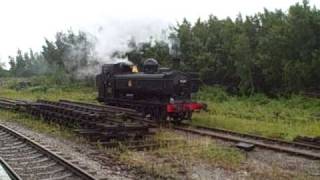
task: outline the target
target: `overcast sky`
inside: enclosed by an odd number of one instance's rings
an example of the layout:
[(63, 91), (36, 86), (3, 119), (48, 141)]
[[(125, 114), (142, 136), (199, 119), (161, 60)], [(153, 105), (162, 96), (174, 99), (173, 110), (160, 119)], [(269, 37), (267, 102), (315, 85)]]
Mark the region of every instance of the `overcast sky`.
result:
[[(159, 32), (163, 29), (185, 17), (190, 20), (193, 21), (199, 17), (206, 19), (210, 13), (221, 18), (229, 17), (233, 18), (240, 13), (244, 15), (251, 15), (257, 12), (262, 12), (264, 7), (270, 10), (279, 9), (287, 10), (290, 5), (303, 0), (216, 0), (116, 0), (112, 1), (102, 0), (1, 0), (0, 5), (0, 61), (7, 62), (7, 55), (14, 55), (18, 48), (25, 51), (29, 48), (40, 50), (45, 37), (52, 39), (55, 33), (59, 31), (68, 29), (81, 30), (94, 34), (99, 33), (97, 36), (103, 45), (102, 48), (107, 48), (113, 44), (123, 40), (130, 36), (136, 36), (141, 39)], [(320, 7), (320, 0), (310, 0), (310, 5)]]

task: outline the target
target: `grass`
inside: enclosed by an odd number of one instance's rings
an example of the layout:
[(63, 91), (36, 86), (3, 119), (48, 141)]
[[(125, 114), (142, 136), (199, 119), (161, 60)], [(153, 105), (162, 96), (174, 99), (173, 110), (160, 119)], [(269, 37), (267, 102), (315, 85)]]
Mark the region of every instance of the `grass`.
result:
[(180, 178), (183, 176), (189, 177), (193, 167), (203, 163), (207, 164), (211, 167), (217, 167), (232, 170), (237, 170), (245, 159), (244, 154), (238, 150), (233, 148), (225, 147), (216, 144), (210, 139), (204, 137), (195, 139), (191, 137), (187, 137), (168, 131), (163, 130), (157, 133), (153, 138), (161, 144), (166, 140), (175, 140), (175, 143), (168, 145), (162, 144), (164, 145), (157, 149), (142, 151), (144, 152), (127, 150), (120, 155), (120, 160), (130, 165), (141, 168), (156, 177), (169, 178)]
[[(272, 99), (260, 94), (249, 97), (230, 96), (221, 89), (217, 88), (205, 88), (198, 94), (198, 98), (208, 104), (209, 112), (202, 112), (193, 116), (192, 124), (229, 129), (236, 131), (286, 139), (293, 139), (296, 135), (315, 136), (320, 136), (320, 100), (298, 96), (293, 96), (289, 98), (282, 98)], [(153, 136), (154, 140), (161, 142), (167, 140), (177, 140), (177, 143), (169, 145), (163, 144), (157, 149), (142, 151), (137, 151), (129, 150), (125, 147), (121, 147), (121, 151), (117, 151), (120, 161), (134, 167), (138, 167), (151, 174), (155, 177), (163, 178), (173, 178), (184, 179), (192, 174), (192, 169), (200, 164), (205, 164), (215, 168), (222, 168), (231, 171), (236, 171), (243, 168), (243, 163), (246, 163), (245, 155), (240, 151), (233, 148), (223, 147), (206, 138), (193, 138), (180, 135), (170, 131), (162, 131)], [(79, 85), (70, 85), (58, 86), (47, 83), (43, 85), (36, 84), (22, 88), (15, 88), (18, 84), (9, 82), (7, 85), (0, 87), (0, 97), (4, 97), (16, 99), (27, 99), (31, 100), (42, 99), (54, 100), (63, 99), (69, 99), (90, 102), (94, 102), (97, 94), (95, 89)], [(21, 114), (0, 110), (0, 117), (4, 121), (16, 122), (38, 132), (69, 139), (77, 139), (77, 135), (68, 129), (63, 128), (56, 124), (49, 124), (39, 119), (35, 119), (25, 114)], [(252, 173), (252, 176), (259, 179), (270, 175), (270, 179), (277, 179), (282, 172), (278, 172), (278, 167), (273, 171)], [(98, 144), (98, 149), (105, 149)], [(294, 175), (288, 174), (289, 179)]]
[(39, 85), (38, 82), (30, 86), (24, 87), (20, 87), (19, 82), (11, 80), (4, 86), (0, 87), (0, 97), (4, 97), (8, 98), (17, 99), (33, 100), (42, 99), (50, 100), (69, 99), (81, 101), (92, 102), (96, 102), (97, 92), (95, 88), (79, 85), (72, 84), (60, 86), (52, 84), (49, 82), (44, 83), (43, 85)]
[[(163, 131), (154, 137), (159, 140), (172, 139), (173, 136), (181, 142), (168, 147), (166, 146), (163, 147), (154, 151), (157, 155), (162, 156), (170, 156), (174, 157), (177, 156), (181, 159), (183, 159), (194, 162), (199, 160), (204, 161), (210, 164), (217, 165), (221, 166), (225, 168), (236, 169), (240, 164), (244, 158), (243, 154), (239, 151), (233, 148), (223, 147), (216, 144), (210, 138), (200, 137), (202, 138), (185, 137), (172, 132)], [(188, 151), (185, 150), (188, 149)]]
[[(123, 148), (121, 150), (120, 157), (120, 161), (133, 167), (138, 168), (149, 174), (154, 178), (159, 179), (210, 179), (214, 177), (225, 176), (221, 174), (230, 175), (234, 178), (247, 179), (281, 179), (285, 180), (294, 179), (298, 180), (311, 179), (318, 179), (302, 171), (290, 170), (286, 170), (275, 164), (270, 164), (266, 165), (260, 164), (260, 166), (253, 162), (251, 158), (247, 159), (244, 152), (234, 148), (220, 145), (208, 138), (202, 137), (187, 136), (166, 130), (158, 132), (155, 136), (154, 139), (160, 143), (168, 139), (179, 140), (175, 143), (170, 145), (164, 145), (157, 149), (141, 151), (130, 150)], [(214, 172), (219, 174), (210, 174)]]
[(96, 94), (96, 90), (92, 88), (82, 87), (75, 87), (73, 88), (50, 88), (45, 91), (35, 91), (32, 89), (27, 89), (16, 91), (16, 90), (0, 88), (0, 97), (5, 97), (15, 99), (26, 99), (30, 100), (43, 99), (51, 100), (66, 99), (71, 99), (75, 100), (91, 102), (95, 102)]
[(220, 89), (214, 88), (209, 88), (202, 90), (198, 97), (208, 104), (209, 112), (203, 112), (193, 115), (192, 124), (205, 126), (222, 128), (242, 132), (260, 135), (269, 137), (280, 138), (290, 140), (298, 135), (307, 136), (320, 136), (320, 99), (316, 99), (295, 95), (288, 98), (281, 97), (277, 99), (272, 99), (260, 94), (249, 97), (230, 96)]
[[(208, 104), (209, 112), (194, 113), (192, 124), (229, 129), (236, 131), (283, 139), (291, 140), (298, 135), (307, 136), (320, 136), (320, 99), (316, 99), (295, 95), (288, 98), (281, 97), (274, 99), (269, 98), (261, 94), (257, 94), (251, 97), (231, 96), (226, 93), (223, 89), (215, 87), (202, 89), (198, 94), (198, 98)], [(4, 97), (16, 99), (27, 99), (31, 100), (42, 99), (54, 100), (63, 99), (69, 99), (88, 102), (96, 102), (97, 90), (94, 88), (81, 85), (67, 84), (59, 86), (43, 78), (31, 79), (32, 86), (20, 88), (19, 81), (29, 81), (25, 79), (6, 80), (5, 86), (0, 87), (0, 97)]]
[(75, 133), (64, 127), (57, 125), (59, 124), (52, 123), (50, 124), (45, 121), (33, 117), (27, 114), (11, 112), (11, 111), (4, 110), (0, 109), (0, 117), (1, 117), (0, 121), (11, 122), (18, 123), (35, 131), (40, 133), (44, 133), (50, 135), (67, 139), (73, 139), (71, 140), (77, 139), (77, 137)]

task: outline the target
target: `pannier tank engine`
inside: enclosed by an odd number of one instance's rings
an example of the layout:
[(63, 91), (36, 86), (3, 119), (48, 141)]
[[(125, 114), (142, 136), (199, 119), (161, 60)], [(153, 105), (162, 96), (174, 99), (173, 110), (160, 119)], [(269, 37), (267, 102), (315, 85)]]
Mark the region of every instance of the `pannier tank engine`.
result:
[(159, 68), (158, 62), (154, 59), (146, 59), (143, 64), (142, 72), (137, 72), (137, 68), (128, 63), (106, 64), (102, 66), (102, 72), (96, 77), (96, 81), (98, 89), (98, 100), (108, 105), (118, 106), (128, 108), (132, 108), (158, 121), (173, 121), (177, 122), (183, 120), (190, 120), (193, 112), (203, 109), (206, 105), (191, 101), (191, 95), (199, 90), (199, 76), (195, 73), (184, 73), (179, 71), (171, 70), (167, 68)]

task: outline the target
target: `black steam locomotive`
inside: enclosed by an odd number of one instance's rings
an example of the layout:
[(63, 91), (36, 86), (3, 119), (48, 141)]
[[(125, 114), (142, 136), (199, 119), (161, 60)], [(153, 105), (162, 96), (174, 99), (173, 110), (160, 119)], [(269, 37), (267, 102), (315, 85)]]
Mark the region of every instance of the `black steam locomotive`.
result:
[(166, 120), (179, 121), (187, 119), (191, 119), (192, 113), (194, 111), (200, 110), (204, 108), (203, 104), (191, 101), (191, 94), (198, 91), (199, 78), (197, 74), (191, 73), (185, 73), (178, 71), (171, 70), (167, 68), (159, 68), (158, 62), (154, 59), (147, 59), (143, 65), (143, 72), (133, 72), (133, 70), (137, 68), (127, 63), (107, 64), (103, 65), (101, 73), (96, 77), (96, 81), (98, 89), (98, 100), (106, 104), (123, 107), (132, 108), (143, 113), (147, 116), (151, 116), (154, 119), (161, 121)]

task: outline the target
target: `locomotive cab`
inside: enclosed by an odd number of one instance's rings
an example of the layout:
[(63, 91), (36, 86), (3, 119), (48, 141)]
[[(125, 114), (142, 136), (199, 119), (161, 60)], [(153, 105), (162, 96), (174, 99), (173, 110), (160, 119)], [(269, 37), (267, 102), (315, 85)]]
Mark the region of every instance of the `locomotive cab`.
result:
[(115, 93), (114, 83), (113, 76), (116, 74), (128, 74), (132, 73), (132, 67), (129, 63), (123, 62), (119, 63), (113, 64), (104, 64), (102, 67), (102, 72), (96, 76), (96, 84), (98, 91), (98, 101), (103, 102), (104, 102), (105, 98), (108, 97), (113, 97)]

